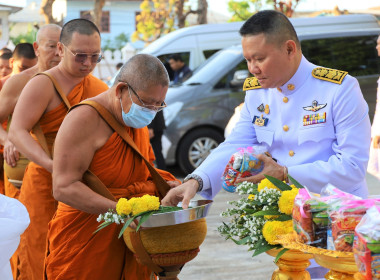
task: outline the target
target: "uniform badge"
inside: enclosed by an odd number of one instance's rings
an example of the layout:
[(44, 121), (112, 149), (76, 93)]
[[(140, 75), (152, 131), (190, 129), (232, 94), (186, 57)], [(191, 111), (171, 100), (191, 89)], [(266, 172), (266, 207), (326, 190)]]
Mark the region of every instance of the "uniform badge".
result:
[(322, 113), (318, 113), (309, 115), (305, 115), (303, 118), (303, 126), (307, 126), (316, 124), (325, 123), (326, 123), (326, 112)]
[(262, 114), (261, 116), (254, 116), (252, 123), (253, 123), (258, 126), (266, 126), (268, 122), (268, 118), (264, 118)]
[(315, 112), (325, 107), (326, 107), (327, 104), (318, 104), (318, 103), (315, 99), (312, 103), (312, 106), (309, 106), (303, 107), (304, 110), (309, 111)]
[(269, 104), (265, 105), (265, 111), (264, 109), (265, 114), (269, 114), (270, 112), (269, 105), (267, 105)]
[(263, 103), (258, 107), (257, 108), (259, 112), (264, 112), (265, 108), (264, 109), (264, 104)]

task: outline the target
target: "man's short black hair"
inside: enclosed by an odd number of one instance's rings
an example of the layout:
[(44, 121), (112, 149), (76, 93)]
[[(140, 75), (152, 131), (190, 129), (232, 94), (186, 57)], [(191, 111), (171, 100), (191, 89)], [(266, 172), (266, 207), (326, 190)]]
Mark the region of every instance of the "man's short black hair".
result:
[(4, 47), (0, 49), (0, 53), (5, 54), (5, 53), (9, 53), (12, 54), (12, 50), (8, 49), (10, 48)]
[(31, 59), (35, 59), (36, 57), (33, 47), (33, 45), (29, 43), (21, 43), (17, 44), (13, 52), (13, 53), (12, 57), (17, 60), (17, 59), (24, 58)]
[(266, 35), (267, 39), (272, 42), (283, 43), (288, 40), (292, 40), (296, 43), (297, 47), (301, 47), (295, 30), (292, 24), (288, 18), (282, 13), (274, 10), (264, 10), (260, 11), (249, 18), (242, 26), (239, 31), (240, 35), (244, 37), (247, 36), (252, 36), (262, 34)]
[(73, 19), (66, 23), (62, 28), (62, 30), (60, 36), (60, 42), (68, 46), (71, 42), (72, 36), (74, 32), (76, 32), (82, 35), (91, 35), (95, 33), (96, 32), (100, 35), (99, 29), (97, 27), (94, 23), (86, 19)]
[(12, 56), (12, 52), (10, 53), (6, 52), (8, 53), (2, 53), (4, 54), (0, 55), (0, 59), (7, 60), (9, 60)]
[(182, 56), (179, 54), (172, 54), (169, 58), (168, 60), (172, 59), (176, 61), (179, 61), (184, 62)]
[(120, 61), (118, 64), (117, 62), (116, 68), (117, 70), (121, 68), (123, 65), (122, 61), (121, 63)]

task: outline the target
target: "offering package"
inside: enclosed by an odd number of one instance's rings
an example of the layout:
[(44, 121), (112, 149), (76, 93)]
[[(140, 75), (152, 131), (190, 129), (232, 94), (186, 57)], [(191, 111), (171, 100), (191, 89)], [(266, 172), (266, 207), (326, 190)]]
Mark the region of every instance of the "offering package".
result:
[(240, 149), (235, 153), (231, 157), (223, 173), (222, 178), (222, 186), (226, 191), (231, 192), (235, 192), (236, 188), (235, 183), (237, 179), (242, 178), (253, 176), (259, 173), (263, 170), (264, 166), (263, 162), (257, 159), (257, 155), (264, 153), (267, 151), (266, 147), (258, 145), (253, 145), (255, 146)]
[(355, 260), (358, 267), (360, 273), (364, 276), (366, 280), (380, 279), (380, 213), (379, 206), (373, 206), (369, 208), (358, 225), (355, 230), (355, 235), (353, 247), (353, 251), (355, 256)]

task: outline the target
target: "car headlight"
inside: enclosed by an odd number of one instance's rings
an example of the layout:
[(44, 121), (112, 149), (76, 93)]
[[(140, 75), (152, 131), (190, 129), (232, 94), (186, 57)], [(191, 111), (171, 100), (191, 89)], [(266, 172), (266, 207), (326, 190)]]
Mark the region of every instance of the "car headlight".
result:
[(184, 103), (182, 102), (177, 101), (167, 106), (163, 111), (166, 126), (170, 126), (169, 125), (175, 118), (182, 108)]

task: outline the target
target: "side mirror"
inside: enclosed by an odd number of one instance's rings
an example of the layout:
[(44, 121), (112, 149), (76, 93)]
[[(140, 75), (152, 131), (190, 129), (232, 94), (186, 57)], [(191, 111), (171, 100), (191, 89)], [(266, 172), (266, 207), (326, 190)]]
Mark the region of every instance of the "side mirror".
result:
[(234, 74), (233, 78), (230, 83), (230, 86), (234, 88), (241, 87), (243, 86), (245, 79), (249, 77), (249, 71), (247, 70), (237, 70)]

